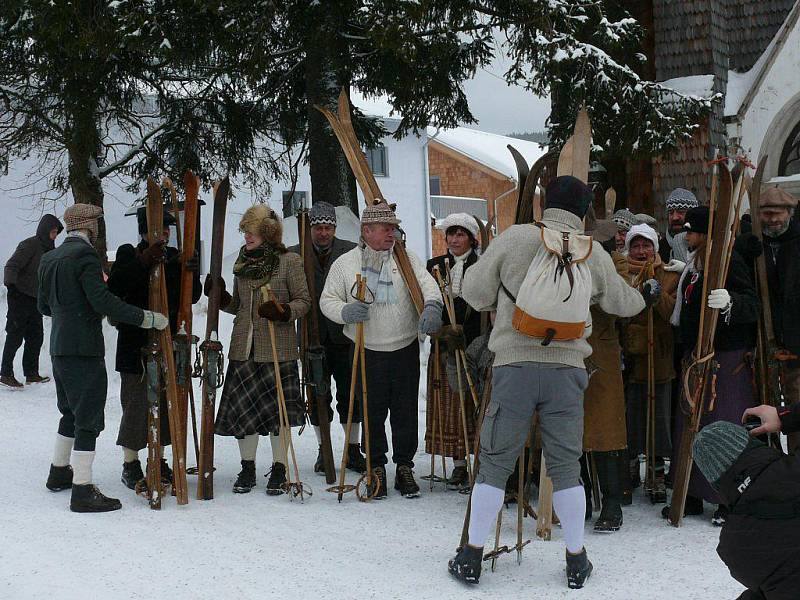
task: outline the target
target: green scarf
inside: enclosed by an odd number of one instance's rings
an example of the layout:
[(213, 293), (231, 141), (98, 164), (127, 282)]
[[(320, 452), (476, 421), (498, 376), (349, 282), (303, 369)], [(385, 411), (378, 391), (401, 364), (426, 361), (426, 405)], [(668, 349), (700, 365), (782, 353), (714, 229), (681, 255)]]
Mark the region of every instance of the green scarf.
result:
[(241, 249), (233, 268), (234, 275), (241, 278), (260, 281), (260, 285), (265, 285), (278, 270), (280, 253), (271, 245), (266, 243), (253, 250), (248, 251), (244, 245)]

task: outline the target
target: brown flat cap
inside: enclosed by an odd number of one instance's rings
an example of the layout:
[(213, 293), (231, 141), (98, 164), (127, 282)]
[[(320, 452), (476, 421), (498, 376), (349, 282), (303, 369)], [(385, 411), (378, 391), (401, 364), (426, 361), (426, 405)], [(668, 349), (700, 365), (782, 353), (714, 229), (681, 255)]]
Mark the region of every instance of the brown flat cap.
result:
[(778, 187), (770, 187), (760, 194), (759, 205), (761, 209), (766, 208), (785, 208), (789, 209), (797, 207), (798, 200), (784, 190)]
[(102, 208), (89, 204), (81, 203), (77, 203), (65, 209), (64, 220), (67, 232), (83, 229), (90, 229), (103, 213)]

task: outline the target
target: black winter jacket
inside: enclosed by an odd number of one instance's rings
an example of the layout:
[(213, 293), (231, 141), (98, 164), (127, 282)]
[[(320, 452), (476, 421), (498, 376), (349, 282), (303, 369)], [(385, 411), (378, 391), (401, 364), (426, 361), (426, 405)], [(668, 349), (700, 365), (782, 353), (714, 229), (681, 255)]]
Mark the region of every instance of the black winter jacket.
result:
[[(737, 251), (733, 251), (725, 288), (729, 292), (732, 302), (732, 308), (727, 322), (723, 315), (719, 316), (714, 346), (716, 350), (723, 351), (746, 349), (756, 347), (757, 325), (759, 313), (759, 303), (751, 272), (747, 264)], [(702, 297), (703, 273), (701, 272), (687, 300), (687, 289), (691, 283), (691, 276), (684, 277), (682, 293), (684, 301), (681, 311), (679, 324), (680, 340), (685, 352), (695, 348), (700, 319), (701, 305), (708, 300)]]
[(763, 236), (766, 269), (774, 331), (778, 345), (796, 354), (800, 354), (800, 224), (792, 221), (787, 231), (775, 238)]
[[(149, 272), (140, 259), (141, 252), (149, 245), (143, 241), (136, 247), (131, 244), (122, 245), (117, 251), (115, 261), (108, 278), (108, 287), (111, 292), (126, 302), (147, 310), (149, 302)], [(117, 324), (118, 334), (116, 356), (116, 372), (139, 374), (143, 372), (141, 350), (147, 344), (148, 336), (147, 330), (124, 324)], [(165, 276), (167, 287), (170, 325), (173, 336), (177, 331), (177, 315), (179, 306), (181, 269), (179, 251), (168, 246), (165, 250)], [(203, 290), (197, 272), (193, 280), (192, 303), (197, 302)]]
[[(471, 307), (460, 297), (454, 298), (454, 305), (456, 321), (463, 326), (467, 346), (481, 334), (481, 317), (480, 312), (476, 311)], [(455, 258), (448, 250), (447, 254), (434, 257), (427, 261), (426, 269), (432, 274), (434, 266), (438, 266), (442, 278), (447, 278), (447, 273), (445, 266), (445, 259), (449, 259), (449, 264), (451, 268), (455, 263)], [(479, 259), (473, 250), (466, 260), (464, 267), (464, 272)], [(442, 318), (444, 324), (451, 324), (446, 309), (442, 309)]]
[(38, 290), (38, 271), (41, 259), (44, 253), (54, 249), (54, 241), (50, 239), (50, 230), (57, 229), (59, 233), (64, 229), (61, 223), (54, 215), (44, 214), (37, 227), (36, 235), (28, 238), (20, 242), (15, 251), (6, 263), (4, 271), (4, 283), (9, 289), (13, 288), (29, 297), (36, 298)]
[(754, 440), (717, 484), (722, 500), (729, 506), (730, 512), (722, 529), (717, 552), (734, 578), (753, 592), (759, 593), (767, 600), (796, 600), (800, 595), (800, 501), (800, 460), (794, 456), (787, 456)]

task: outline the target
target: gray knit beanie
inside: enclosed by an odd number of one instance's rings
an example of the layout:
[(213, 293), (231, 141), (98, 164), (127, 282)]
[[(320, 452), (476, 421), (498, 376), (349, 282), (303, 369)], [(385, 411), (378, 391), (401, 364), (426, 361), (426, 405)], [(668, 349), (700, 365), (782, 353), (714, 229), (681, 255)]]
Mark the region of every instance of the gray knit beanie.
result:
[(309, 212), (309, 226), (327, 224), (335, 227), (337, 223), (336, 220), (336, 214), (334, 206), (327, 202), (320, 201), (313, 204)]
[(668, 213), (671, 210), (687, 210), (699, 206), (699, 203), (694, 193), (684, 188), (675, 188), (669, 195), (666, 201), (666, 209)]
[(746, 429), (740, 425), (724, 421), (718, 421), (708, 425), (698, 432), (693, 443), (692, 449), (694, 461), (709, 483), (714, 484), (730, 469), (749, 444), (750, 438)]
[(612, 221), (617, 225), (618, 229), (628, 232), (632, 227), (638, 223), (635, 215), (631, 211), (624, 207), (623, 209), (617, 210), (612, 217)]

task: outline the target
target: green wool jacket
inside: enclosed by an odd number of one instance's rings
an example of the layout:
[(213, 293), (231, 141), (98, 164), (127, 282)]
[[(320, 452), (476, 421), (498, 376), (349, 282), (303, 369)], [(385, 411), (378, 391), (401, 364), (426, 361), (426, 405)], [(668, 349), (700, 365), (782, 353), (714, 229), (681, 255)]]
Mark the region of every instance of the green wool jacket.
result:
[(139, 326), (145, 317), (142, 309), (125, 303), (109, 291), (104, 280), (99, 257), (95, 249), (84, 239), (74, 236), (68, 238), (57, 248), (49, 252), (42, 257), (38, 273), (38, 309), (43, 315), (52, 317), (50, 344), (50, 356), (88, 356), (99, 357), (106, 356), (102, 331), (102, 317), (107, 316), (114, 321)]

